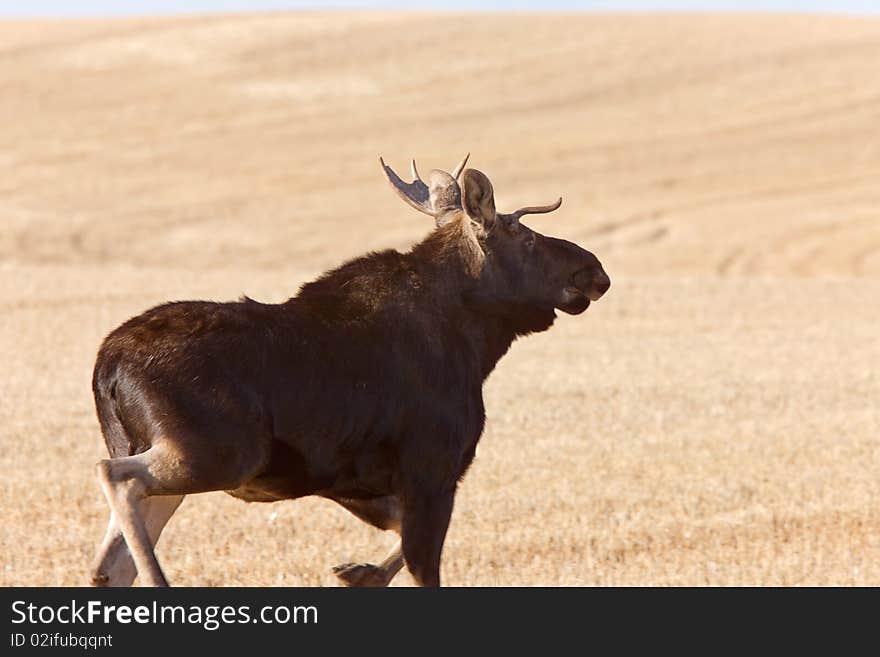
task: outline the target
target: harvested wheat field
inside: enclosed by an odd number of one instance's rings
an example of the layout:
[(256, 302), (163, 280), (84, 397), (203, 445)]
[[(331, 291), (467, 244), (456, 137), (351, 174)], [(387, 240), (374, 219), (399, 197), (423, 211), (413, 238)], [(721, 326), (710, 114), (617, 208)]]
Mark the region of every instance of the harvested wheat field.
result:
[[(582, 317), (561, 316), (551, 331), (517, 342), (484, 388), (488, 419), (478, 456), (460, 488), (441, 568), (447, 585), (880, 585), (880, 75), (880, 19), (807, 16), (307, 13), (0, 23), (0, 468), (0, 585), (83, 585), (109, 514), (93, 472), (104, 453), (91, 396), (91, 370), (100, 340), (123, 320), (165, 299), (284, 300), (324, 269), (371, 249), (406, 248), (429, 233), (432, 221), (400, 203), (382, 179), (377, 154), (401, 172), (415, 155), (423, 168), (450, 168), (465, 154), (492, 178), (501, 210), (565, 198), (561, 211), (528, 221), (536, 230), (578, 242), (598, 255), (614, 284)], [(214, 493), (189, 497), (167, 527), (157, 551), (172, 585), (336, 585), (332, 564), (380, 559), (396, 538), (368, 527), (332, 503), (314, 498), (263, 506)], [(413, 584), (405, 571), (393, 585)]]

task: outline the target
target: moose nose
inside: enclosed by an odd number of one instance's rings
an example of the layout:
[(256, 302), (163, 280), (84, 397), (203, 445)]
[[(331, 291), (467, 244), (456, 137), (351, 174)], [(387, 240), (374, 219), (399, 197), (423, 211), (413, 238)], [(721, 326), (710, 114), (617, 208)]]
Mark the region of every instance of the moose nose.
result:
[(591, 267), (580, 270), (573, 277), (573, 284), (593, 301), (598, 300), (610, 287), (610, 280), (606, 273), (601, 269), (597, 270)]

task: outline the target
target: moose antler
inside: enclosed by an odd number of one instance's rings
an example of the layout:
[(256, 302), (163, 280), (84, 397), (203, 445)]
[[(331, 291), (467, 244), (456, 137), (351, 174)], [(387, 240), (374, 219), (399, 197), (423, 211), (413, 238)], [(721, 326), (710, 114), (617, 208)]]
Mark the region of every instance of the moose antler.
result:
[(454, 169), (452, 174), (439, 170), (432, 170), (429, 175), (430, 186), (421, 179), (417, 169), (415, 159), (411, 160), (411, 173), (413, 177), (413, 181), (409, 183), (405, 182), (386, 164), (381, 156), (379, 158), (384, 174), (394, 190), (404, 201), (417, 210), (435, 218), (451, 209), (457, 209), (461, 207), (460, 192), (457, 181), (469, 157), (469, 152)]
[(454, 169), (451, 175), (456, 180), (458, 180), (469, 158), (469, 152), (465, 156)]
[(561, 196), (555, 203), (543, 206), (529, 206), (519, 209), (512, 213), (507, 214), (501, 213), (497, 213), (497, 218), (508, 223), (513, 222), (518, 222), (521, 217), (527, 214), (537, 214), (548, 213), (554, 211), (560, 207), (562, 202)]

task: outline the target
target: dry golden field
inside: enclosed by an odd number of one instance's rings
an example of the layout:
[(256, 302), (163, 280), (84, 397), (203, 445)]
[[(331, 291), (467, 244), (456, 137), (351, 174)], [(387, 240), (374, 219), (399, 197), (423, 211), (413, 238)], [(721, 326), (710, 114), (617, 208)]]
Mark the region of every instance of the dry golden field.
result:
[[(100, 339), (123, 320), (163, 300), (185, 298), (284, 300), (320, 271), (368, 249), (406, 248), (430, 231), (431, 221), (404, 206), (381, 179), (377, 153), (402, 171), (413, 154), (424, 169), (452, 166), (464, 153), (493, 179), (500, 209), (566, 198), (560, 212), (528, 222), (536, 229), (578, 242), (598, 255), (613, 280), (611, 292), (581, 317), (562, 316), (550, 332), (517, 343), (486, 384), (488, 423), (476, 461), (461, 487), (444, 554), (443, 583), (456, 585), (880, 585), (880, 20), (799, 16), (301, 13), (161, 19), (0, 22), (0, 565), (2, 585), (82, 585), (108, 515), (92, 466), (104, 454), (91, 398), (91, 368)], [(188, 498), (168, 526), (157, 551), (172, 585), (334, 585), (333, 563), (379, 559), (395, 541), (322, 499), (251, 506), (216, 492)], [(413, 583), (404, 571), (394, 585)]]

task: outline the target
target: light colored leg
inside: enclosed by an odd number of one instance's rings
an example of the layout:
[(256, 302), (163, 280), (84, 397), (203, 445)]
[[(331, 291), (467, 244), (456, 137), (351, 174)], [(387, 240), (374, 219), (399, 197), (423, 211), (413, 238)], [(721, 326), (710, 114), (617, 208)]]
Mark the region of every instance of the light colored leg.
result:
[(142, 582), (148, 586), (164, 586), (168, 585), (154, 552), (145, 517), (147, 509), (143, 502), (148, 498), (148, 487), (154, 481), (150, 471), (150, 464), (155, 454), (151, 454), (152, 449), (139, 455), (101, 461), (98, 465), (98, 478), (105, 496), (110, 506), (115, 522), (121, 531)]
[(131, 585), (136, 575), (136, 570), (134, 564), (112, 510), (105, 535), (91, 569), (91, 582), (92, 586), (111, 587), (122, 587)]
[(400, 570), (404, 564), (401, 542), (399, 540), (395, 546), (378, 566), (373, 564), (365, 563), (349, 563), (338, 565), (333, 568), (334, 573), (349, 587), (386, 587)]
[(379, 566), (380, 569), (384, 571), (387, 585), (402, 568), (404, 564), (401, 541), (398, 541), (396, 545)]
[[(399, 540), (396, 545), (378, 566), (370, 563), (346, 563), (335, 566), (332, 570), (347, 587), (386, 587), (401, 569), (404, 564), (401, 544)], [(335, 501), (365, 522), (381, 529), (394, 531), (399, 535), (401, 531), (402, 510), (398, 498), (390, 496), (366, 500), (334, 498)]]
[[(106, 534), (97, 554), (91, 573), (92, 586), (113, 587), (124, 587), (132, 584), (137, 574), (134, 562), (112, 511)], [(139, 510), (146, 524), (151, 544), (154, 549), (165, 526), (185, 497), (181, 495), (147, 497), (140, 503)]]

